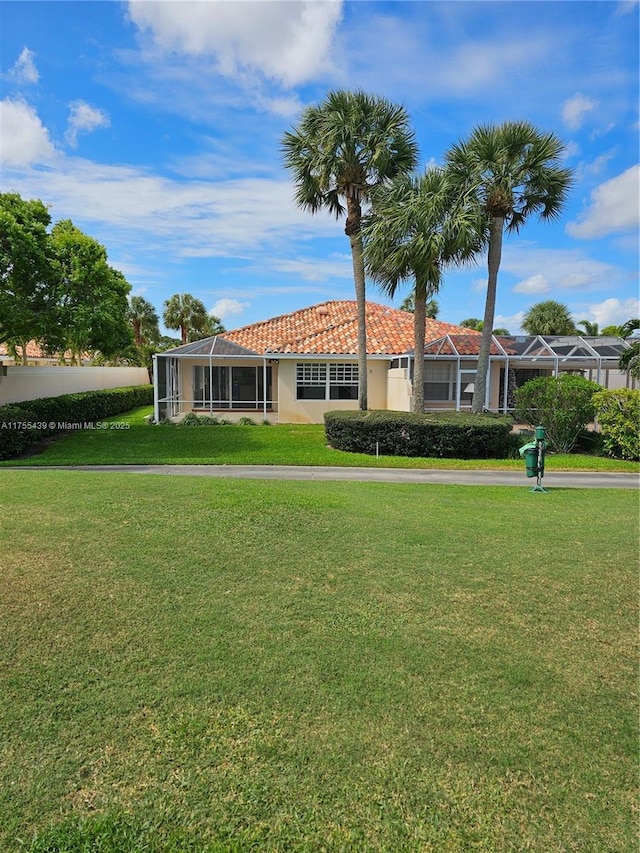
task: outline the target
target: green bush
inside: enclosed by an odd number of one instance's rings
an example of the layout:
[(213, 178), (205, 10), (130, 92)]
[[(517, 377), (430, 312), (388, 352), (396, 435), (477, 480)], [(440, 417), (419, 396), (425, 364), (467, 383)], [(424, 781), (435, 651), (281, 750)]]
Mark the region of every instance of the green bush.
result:
[(80, 425), (93, 424), (106, 418), (153, 403), (153, 386), (145, 385), (70, 394), (0, 406), (0, 459), (11, 459), (25, 453), (30, 447), (48, 437)]
[(620, 389), (613, 390), (603, 390), (594, 394), (593, 399), (600, 428), (604, 452), (613, 457), (633, 461), (640, 461), (640, 390)]
[(328, 443), (336, 449), (351, 452), (397, 456), (469, 459), (474, 458), (507, 458), (513, 451), (511, 436), (512, 419), (506, 416), (480, 415), (452, 412), (422, 414), (388, 411), (332, 411), (325, 414), (325, 432)]
[(601, 386), (580, 376), (569, 374), (562, 374), (558, 377), (539, 377), (528, 382), (515, 391), (515, 419), (530, 426), (543, 425), (546, 429), (546, 435), (551, 449), (567, 453), (571, 451), (589, 423), (595, 419), (595, 407), (592, 399), (594, 394), (601, 390)]

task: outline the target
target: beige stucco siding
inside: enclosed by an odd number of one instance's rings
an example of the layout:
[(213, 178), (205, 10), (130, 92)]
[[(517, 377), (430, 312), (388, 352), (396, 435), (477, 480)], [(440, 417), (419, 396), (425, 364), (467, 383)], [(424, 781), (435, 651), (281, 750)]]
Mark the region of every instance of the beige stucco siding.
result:
[[(323, 423), (325, 412), (335, 410), (354, 410), (358, 408), (358, 400), (297, 400), (296, 367), (299, 362), (319, 362), (318, 358), (301, 357), (293, 359), (281, 359), (278, 366), (278, 420), (283, 423)], [(368, 363), (368, 399), (369, 409), (383, 409), (387, 406), (386, 380), (389, 363), (385, 360), (373, 360)], [(337, 356), (331, 363), (356, 363), (356, 360)]]

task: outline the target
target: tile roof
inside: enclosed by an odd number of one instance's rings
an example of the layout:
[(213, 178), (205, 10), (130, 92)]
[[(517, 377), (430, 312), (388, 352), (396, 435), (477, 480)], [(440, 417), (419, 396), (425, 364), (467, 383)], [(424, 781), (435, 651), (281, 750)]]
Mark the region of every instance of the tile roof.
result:
[[(337, 300), (325, 302), (225, 333), (225, 339), (262, 354), (269, 352), (300, 354), (357, 354), (357, 320), (355, 300)], [(366, 302), (367, 352), (371, 355), (386, 355), (406, 353), (413, 350), (414, 342), (413, 314), (405, 311), (371, 302)], [(470, 336), (477, 334), (454, 324), (426, 319), (426, 340), (430, 341), (448, 334), (464, 333)]]

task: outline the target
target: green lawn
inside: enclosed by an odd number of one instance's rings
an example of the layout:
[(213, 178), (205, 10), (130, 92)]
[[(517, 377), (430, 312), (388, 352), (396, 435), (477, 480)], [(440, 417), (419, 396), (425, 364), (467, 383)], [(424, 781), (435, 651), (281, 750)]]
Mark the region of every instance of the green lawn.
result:
[(555, 489), (542, 498), (526, 489), (344, 483), (242, 481), (41, 471), (3, 471), (0, 495), (0, 850), (34, 853), (200, 853), (433, 852), (625, 853), (637, 848), (637, 635), (638, 499), (635, 491)]
[[(206, 427), (177, 427), (169, 425), (149, 426), (143, 419), (152, 409), (144, 408), (129, 414), (109, 419), (111, 424), (127, 428), (72, 431), (58, 438), (41, 453), (22, 460), (11, 460), (0, 465), (171, 464), (225, 464), (419, 468), (498, 469), (523, 470), (524, 466), (520, 459), (494, 460), (412, 459), (405, 457), (380, 457), (337, 451), (327, 446), (323, 425), (234, 426)], [(581, 454), (548, 454), (546, 467), (551, 470), (617, 471), (640, 471), (640, 464)]]

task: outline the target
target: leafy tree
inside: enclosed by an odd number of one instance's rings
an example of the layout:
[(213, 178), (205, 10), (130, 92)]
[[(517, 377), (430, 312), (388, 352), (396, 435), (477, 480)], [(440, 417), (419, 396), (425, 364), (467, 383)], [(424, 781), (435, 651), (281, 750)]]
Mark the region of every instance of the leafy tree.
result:
[(477, 318), (468, 318), (462, 321), (458, 324), (464, 328), (468, 328), (477, 331), (482, 331), (483, 327), (483, 321)]
[(160, 339), (159, 324), (159, 317), (153, 305), (147, 300), (140, 296), (131, 296), (129, 299), (128, 315), (133, 328), (135, 344), (138, 349), (142, 349), (143, 345), (156, 343)]
[(526, 313), (521, 324), (523, 329), (530, 335), (572, 335), (577, 333), (576, 329), (567, 306), (554, 300), (547, 300), (534, 304)]
[(553, 133), (543, 133), (530, 123), (509, 121), (499, 125), (478, 126), (467, 140), (454, 145), (446, 155), (447, 166), (461, 190), (471, 188), (486, 216), (488, 248), (488, 284), (482, 335), (472, 408), (477, 413), (484, 409), (492, 329), (495, 312), (498, 273), (500, 265), (504, 232), (516, 234), (533, 214), (537, 213), (542, 220), (551, 220), (559, 216), (572, 182), (571, 171), (560, 166), (565, 146)]
[(597, 322), (593, 322), (588, 320), (581, 320), (575, 325), (582, 326), (584, 330), (585, 336), (599, 336), (599, 327)]
[[(439, 312), (439, 305), (436, 299), (429, 299), (426, 301), (425, 312), (425, 316), (430, 319), (436, 319)], [(400, 306), (400, 310), (410, 313), (414, 313), (415, 309), (415, 303), (414, 294), (410, 293), (403, 301)]]
[(46, 206), (39, 200), (25, 201), (16, 193), (1, 193), (0, 198), (0, 341), (6, 341), (15, 353), (17, 346), (21, 348), (22, 363), (27, 364), (26, 345), (32, 339), (41, 339), (49, 323), (52, 312), (52, 274), (48, 228), (51, 220)]
[(507, 328), (503, 327), (497, 327), (493, 329), (493, 335), (503, 335), (508, 336), (511, 334), (509, 330)]
[(545, 425), (547, 437), (552, 448), (559, 452), (570, 452), (587, 425), (595, 418), (594, 394), (601, 390), (601, 386), (580, 376), (569, 374), (562, 374), (557, 377), (550, 376), (533, 378), (515, 391), (515, 415), (516, 419), (533, 427), (540, 424)]
[(221, 324), (219, 319), (208, 314), (203, 302), (189, 294), (175, 294), (165, 301), (163, 317), (164, 323), (167, 328), (180, 331), (182, 344), (202, 339), (223, 332), (224, 328)]
[(296, 188), (295, 199), (298, 205), (313, 214), (326, 209), (338, 219), (346, 213), (345, 233), (349, 238), (353, 262), (358, 324), (359, 409), (367, 409), (367, 371), (365, 276), (361, 228), (362, 208), (373, 188), (394, 177), (411, 171), (417, 163), (417, 148), (405, 109), (386, 100), (360, 91), (332, 91), (321, 104), (305, 108), (297, 127), (284, 135), (282, 145), (285, 166), (291, 170)]
[(128, 317), (128, 295), (130, 286), (121, 272), (108, 265), (106, 249), (93, 238), (85, 234), (69, 220), (62, 220), (54, 225), (51, 234), (56, 300), (55, 314), (56, 330), (46, 330), (45, 343), (51, 348), (62, 350), (69, 349), (78, 364), (82, 364), (83, 354), (97, 350), (109, 359), (132, 344), (133, 337)]
[(393, 297), (400, 282), (413, 279), (414, 315), (414, 367), (413, 390), (415, 413), (424, 410), (424, 361), (426, 302), (440, 288), (444, 266), (461, 264), (476, 254), (483, 243), (482, 218), (473, 206), (465, 205), (454, 190), (445, 172), (434, 168), (419, 177), (403, 175), (373, 191), (372, 198), (372, 213), (367, 219), (363, 229), (366, 269), (384, 292)]

